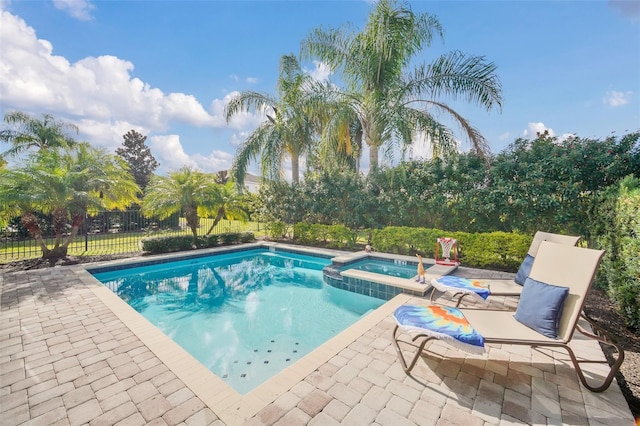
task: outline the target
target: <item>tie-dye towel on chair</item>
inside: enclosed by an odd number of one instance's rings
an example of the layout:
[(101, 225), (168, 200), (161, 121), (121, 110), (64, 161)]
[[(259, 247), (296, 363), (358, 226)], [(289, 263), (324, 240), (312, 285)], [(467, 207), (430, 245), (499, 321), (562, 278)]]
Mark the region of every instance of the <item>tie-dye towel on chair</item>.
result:
[(393, 314), (396, 321), (400, 327), (409, 332), (421, 333), (438, 339), (445, 340), (453, 346), (470, 353), (479, 354), (484, 353), (484, 338), (472, 327), (459, 309), (453, 307), (432, 305), (431, 306), (411, 305), (407, 304), (397, 308)]
[(471, 280), (454, 276), (446, 275), (439, 278), (432, 279), (431, 284), (438, 290), (442, 292), (448, 292), (468, 294), (481, 301), (485, 301), (490, 294), (490, 291), (488, 285), (476, 280)]

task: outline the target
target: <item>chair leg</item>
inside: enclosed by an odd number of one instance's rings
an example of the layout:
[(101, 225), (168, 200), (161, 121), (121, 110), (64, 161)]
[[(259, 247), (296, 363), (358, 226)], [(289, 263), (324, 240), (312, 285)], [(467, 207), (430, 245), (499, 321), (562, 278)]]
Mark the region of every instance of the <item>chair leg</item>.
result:
[(456, 307), (459, 307), (464, 297), (468, 295), (468, 293), (456, 293), (454, 296), (454, 297), (460, 295), (456, 304)]
[(408, 364), (405, 358), (399, 345), (399, 342), (410, 343), (398, 339), (397, 336), (400, 326), (396, 325), (393, 332), (393, 340), (396, 350), (399, 359), (406, 374), (409, 375), (413, 368), (414, 368), (422, 353), (426, 344), (434, 338), (432, 336), (428, 336), (424, 334), (418, 334), (412, 338), (412, 342), (422, 338), (422, 340), (419, 346), (410, 363)]
[[(451, 298), (454, 299), (457, 297), (459, 297), (455, 306), (459, 307), (461, 303), (463, 298), (469, 294), (459, 292), (452, 294)], [(436, 291), (436, 289), (433, 285), (432, 288), (430, 298), (430, 304), (433, 304)]]
[(434, 297), (436, 292), (436, 288), (432, 285), (431, 287), (430, 304), (433, 304), (434, 302)]
[(624, 360), (624, 350), (616, 343), (606, 338), (591, 333), (579, 326), (575, 327), (582, 334), (601, 343), (614, 347), (616, 350), (618, 355), (610, 369), (608, 374), (603, 383), (599, 386), (593, 386), (587, 383), (585, 376), (580, 365), (582, 363), (604, 363), (608, 364), (608, 361), (590, 360), (578, 360), (573, 350), (568, 345), (564, 345), (564, 347), (568, 352), (581, 383), (589, 390), (593, 392), (602, 392), (608, 389)]

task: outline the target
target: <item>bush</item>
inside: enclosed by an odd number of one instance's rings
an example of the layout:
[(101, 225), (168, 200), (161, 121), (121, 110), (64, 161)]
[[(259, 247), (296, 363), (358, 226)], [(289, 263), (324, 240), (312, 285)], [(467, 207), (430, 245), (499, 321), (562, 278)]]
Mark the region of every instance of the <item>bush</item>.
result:
[(596, 247), (604, 249), (605, 253), (597, 280), (599, 286), (606, 289), (623, 317), (627, 325), (636, 330), (640, 330), (640, 256), (640, 218), (637, 213), (640, 209), (640, 180), (629, 176), (622, 181), (618, 189), (609, 193), (602, 201), (598, 217), (608, 223), (601, 224), (599, 237), (594, 240)]
[(433, 258), (435, 255), (436, 242), (438, 237), (449, 236), (453, 236), (452, 233), (436, 229), (430, 228), (394, 227), (388, 227), (378, 230), (374, 230), (372, 236), (372, 244), (374, 249), (378, 251), (409, 255), (418, 253), (423, 256)]
[(311, 225), (305, 222), (301, 222), (294, 224), (293, 231), (294, 229), (294, 240), (302, 244), (310, 244), (314, 243), (314, 239), (311, 232)]
[(356, 246), (357, 236), (357, 232), (351, 230), (344, 225), (319, 225), (324, 226), (328, 235), (328, 247), (336, 248), (341, 249), (349, 248), (353, 248)]
[(357, 246), (358, 233), (344, 225), (338, 225), (310, 224), (303, 222), (294, 224), (294, 238), (296, 242), (303, 244), (313, 245), (341, 249), (353, 249)]
[(490, 233), (475, 233), (471, 234), (463, 233), (455, 233), (458, 237), (461, 261), (463, 261), (465, 265), (487, 269), (502, 269), (510, 271), (516, 271), (522, 262), (532, 241), (532, 236), (514, 233), (498, 232), (492, 232)]
[(236, 232), (232, 233), (228, 233), (220, 234), (219, 236), (223, 245), (228, 245), (240, 242), (241, 240), (241, 233), (237, 233)]
[(269, 237), (276, 240), (283, 239), (285, 238), (289, 230), (289, 228), (287, 224), (283, 222), (279, 221), (272, 221), (265, 225), (266, 232)]
[(418, 253), (427, 257), (435, 257), (436, 242), (438, 237), (451, 237), (456, 239), (459, 252), (459, 259), (462, 264), (469, 267), (492, 268), (515, 272), (523, 260), (532, 241), (532, 236), (515, 233), (496, 232), (486, 233), (451, 232), (428, 228), (388, 227), (383, 229), (373, 231), (372, 244), (375, 250), (380, 251), (408, 255)]
[(248, 232), (242, 233), (228, 233), (217, 235), (207, 235), (197, 237), (195, 244), (192, 236), (166, 236), (148, 237), (141, 240), (141, 250), (150, 254), (157, 254), (189, 250), (197, 248), (209, 248), (217, 246), (220, 242), (224, 245), (234, 244), (240, 242), (244, 243), (255, 241), (254, 233)]
[(199, 242), (201, 241), (201, 245), (198, 246), (202, 248), (214, 247), (218, 245), (219, 241), (219, 235), (206, 235), (198, 238)]
[(255, 235), (251, 232), (244, 232), (240, 234), (240, 241), (241, 243), (245, 243), (254, 242), (255, 240)]
[(166, 253), (170, 252), (188, 250), (194, 248), (194, 240), (192, 236), (183, 236), (163, 236), (143, 238), (141, 241), (142, 251), (152, 254)]

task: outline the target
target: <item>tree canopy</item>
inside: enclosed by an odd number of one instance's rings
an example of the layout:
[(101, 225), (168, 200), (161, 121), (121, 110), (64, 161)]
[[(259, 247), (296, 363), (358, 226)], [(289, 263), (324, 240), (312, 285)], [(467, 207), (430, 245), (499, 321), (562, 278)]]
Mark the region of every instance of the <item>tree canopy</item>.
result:
[(146, 189), (142, 203), (142, 213), (149, 217), (156, 217), (163, 219), (168, 217), (175, 213), (180, 213), (184, 214), (187, 224), (196, 240), (200, 217), (207, 217), (217, 214), (220, 203), (220, 185), (215, 182), (213, 176), (188, 167), (184, 167), (176, 171), (171, 172), (168, 176), (153, 176), (149, 185)]
[(69, 135), (69, 132), (78, 133), (78, 127), (72, 124), (56, 120), (51, 114), (42, 114), (42, 119), (35, 118), (23, 112), (17, 111), (13, 111), (5, 114), (4, 119), (6, 126), (0, 132), (0, 141), (12, 145), (9, 149), (1, 154), (6, 157), (18, 155), (32, 148), (42, 149), (71, 147), (78, 143)]
[[(123, 208), (137, 201), (138, 188), (128, 171), (126, 164), (118, 157), (107, 153), (102, 149), (94, 148), (84, 143), (61, 149), (45, 149), (31, 153), (23, 163), (17, 167), (0, 169), (0, 194), (2, 214), (6, 216), (21, 216), (23, 224), (36, 239), (41, 248), (45, 258), (65, 256), (69, 245), (83, 224), (87, 213), (101, 209)], [(56, 237), (53, 248), (47, 247), (41, 235), (42, 233), (34, 212), (51, 213)]]
[[(393, 143), (405, 148), (413, 143), (416, 133), (424, 133), (432, 144), (435, 154), (455, 152), (459, 146), (454, 133), (439, 119), (437, 114), (444, 114), (460, 127), (476, 152), (483, 157), (489, 154), (488, 144), (480, 132), (442, 99), (463, 99), (489, 110), (502, 107), (502, 90), (495, 64), (480, 56), (468, 55), (457, 51), (442, 55), (428, 65), (409, 66), (415, 55), (430, 45), (435, 37), (443, 38), (443, 30), (437, 17), (426, 13), (415, 14), (407, 3), (393, 0), (379, 0), (375, 5), (363, 30), (354, 34), (346, 28), (315, 29), (302, 43), (301, 49), (303, 58), (317, 57), (339, 73), (348, 84), (345, 90), (333, 86), (325, 86), (333, 92), (332, 101), (343, 107), (336, 107), (328, 128), (341, 133), (357, 119), (365, 141), (370, 151), (370, 171), (378, 168), (378, 151), (382, 147)], [(329, 140), (336, 140), (337, 135), (325, 133)]]
[(303, 71), (295, 55), (283, 55), (280, 60), (280, 69), (277, 87), (278, 96), (250, 91), (241, 92), (229, 100), (225, 108), (225, 115), (227, 122), (240, 112), (254, 111), (265, 113), (266, 119), (238, 148), (232, 169), (231, 177), (238, 185), (242, 185), (250, 162), (260, 157), (260, 168), (264, 179), (281, 179), (283, 162), (286, 156), (291, 160), (293, 182), (299, 182), (299, 161), (301, 156), (309, 152), (313, 142), (314, 128), (304, 102), (312, 78)]
[(133, 175), (135, 181), (142, 191), (146, 188), (153, 173), (159, 165), (155, 158), (152, 154), (149, 147), (145, 145), (146, 137), (134, 130), (131, 130), (122, 136), (124, 137), (123, 146), (116, 149), (116, 154), (123, 158), (129, 166), (130, 173)]

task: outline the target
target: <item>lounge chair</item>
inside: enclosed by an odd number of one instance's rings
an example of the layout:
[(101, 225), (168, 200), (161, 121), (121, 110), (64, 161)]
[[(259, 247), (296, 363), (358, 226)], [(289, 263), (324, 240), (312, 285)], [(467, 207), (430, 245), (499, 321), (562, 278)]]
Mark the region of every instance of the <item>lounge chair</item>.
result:
[(446, 276), (434, 279), (431, 282), (433, 289), (431, 293), (430, 301), (433, 303), (436, 290), (452, 294), (453, 299), (457, 298), (456, 306), (459, 306), (465, 297), (469, 296), (478, 300), (485, 299), (489, 296), (518, 296), (521, 294), (524, 282), (529, 275), (530, 270), (539, 248), (542, 241), (548, 241), (559, 244), (571, 246), (575, 246), (580, 239), (580, 236), (575, 236), (563, 235), (538, 231), (535, 235), (526, 255), (514, 279), (469, 279), (452, 276)]
[[(446, 306), (402, 305), (394, 313), (397, 324), (393, 332), (393, 339), (399, 359), (405, 372), (409, 374), (420, 358), (426, 344), (433, 339), (441, 339), (446, 342), (454, 342), (454, 346), (463, 349), (475, 348), (470, 352), (483, 351), (486, 343), (561, 348), (567, 351), (582, 384), (592, 392), (600, 392), (608, 389), (624, 358), (624, 351), (614, 342), (586, 331), (578, 325), (584, 303), (604, 251), (555, 244), (547, 241), (541, 243), (529, 277), (526, 282), (516, 311), (477, 309), (462, 309)], [(580, 364), (585, 363), (606, 363), (606, 361), (578, 359), (569, 344), (576, 329), (586, 336), (616, 348), (618, 356), (601, 386), (593, 386), (588, 384)], [(447, 309), (440, 319), (435, 321), (427, 315), (422, 316), (419, 312), (433, 310)], [(408, 363), (400, 347), (400, 343), (417, 349)], [(399, 331), (415, 336), (410, 341), (398, 339)], [(559, 318), (555, 317), (554, 310), (559, 314)], [(565, 301), (560, 301), (563, 292)], [(442, 328), (438, 321), (446, 325)]]

